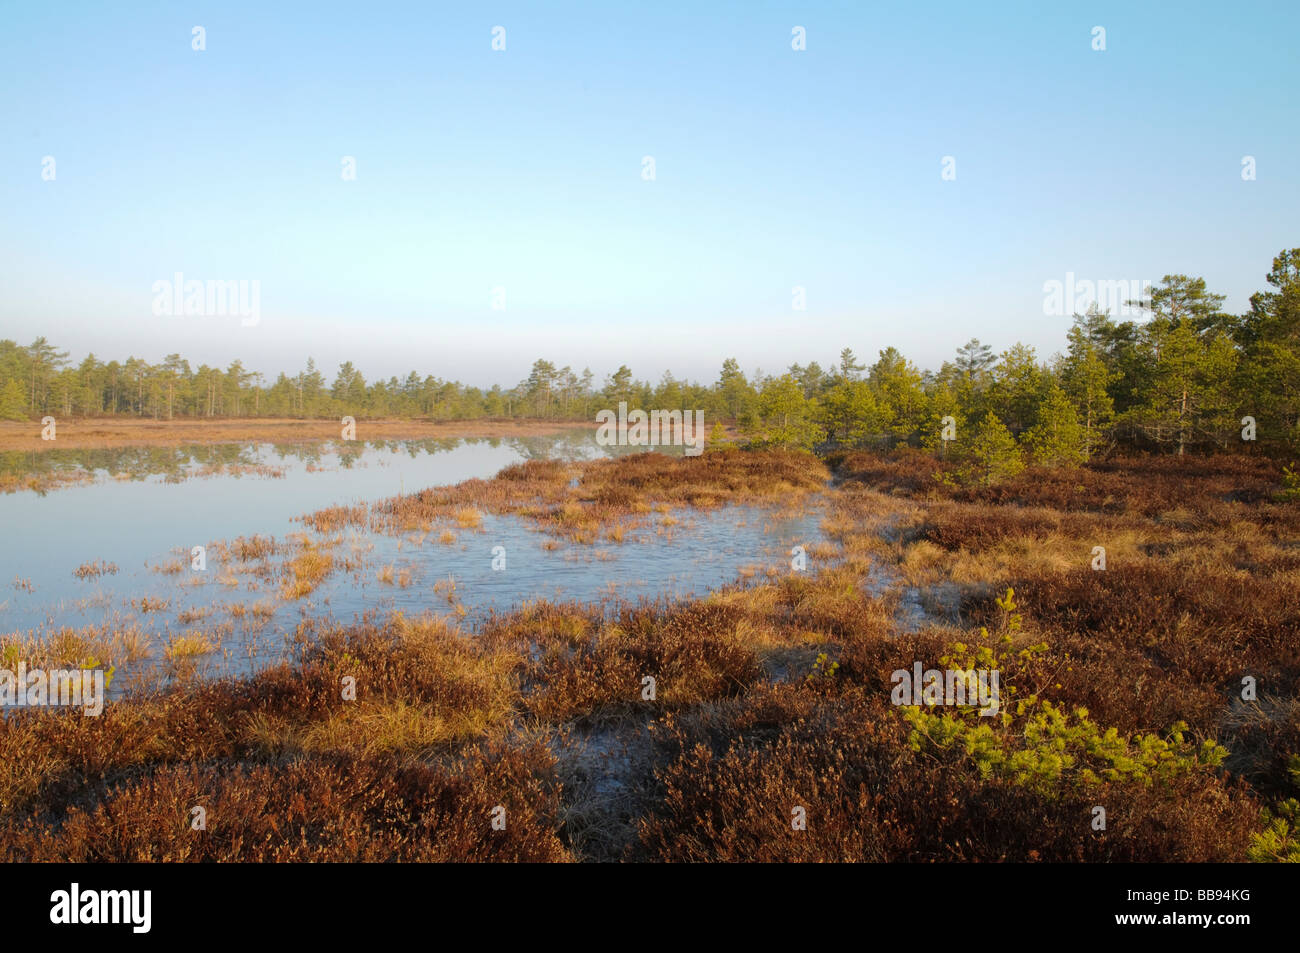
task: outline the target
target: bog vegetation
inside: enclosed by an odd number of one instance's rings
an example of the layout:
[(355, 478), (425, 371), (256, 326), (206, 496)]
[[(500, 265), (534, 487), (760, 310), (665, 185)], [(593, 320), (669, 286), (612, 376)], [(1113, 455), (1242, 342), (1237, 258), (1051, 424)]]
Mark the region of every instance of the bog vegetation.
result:
[[(100, 717), (28, 709), (0, 719), (0, 852), (6, 860), (485, 860), (1274, 861), (1300, 857), (1300, 705), (1295, 633), (1300, 627), (1300, 506), (1281, 497), (1282, 469), (1263, 456), (1223, 455), (1094, 460), (1074, 469), (1031, 467), (991, 483), (945, 483), (942, 458), (906, 447), (885, 453), (844, 451), (822, 460), (785, 451), (713, 451), (693, 460), (650, 455), (590, 463), (574, 495), (554, 464), (528, 463), (497, 478), (546, 521), (549, 512), (598, 529), (644, 506), (706, 506), (793, 485), (825, 484), (827, 545), (806, 571), (759, 576), (687, 602), (526, 605), (474, 625), (400, 614), (345, 624), (303, 621), (292, 658), (244, 680), (179, 679), (107, 706)], [(1000, 670), (1003, 706), (994, 719), (969, 706), (914, 708), (891, 703), (891, 672), (922, 664)], [(379, 519), (470, 521), (464, 498), (482, 489), (476, 482), (379, 504)], [(903, 612), (908, 591), (922, 593), (923, 618)], [(310, 585), (316, 566), (296, 566), (292, 584)], [(1104, 572), (1090, 565), (1096, 545), (1109, 551)], [(325, 520), (364, 519), (346, 507)], [(194, 807), (205, 808), (205, 830), (194, 829)], [(1247, 676), (1259, 691), (1242, 698)]]

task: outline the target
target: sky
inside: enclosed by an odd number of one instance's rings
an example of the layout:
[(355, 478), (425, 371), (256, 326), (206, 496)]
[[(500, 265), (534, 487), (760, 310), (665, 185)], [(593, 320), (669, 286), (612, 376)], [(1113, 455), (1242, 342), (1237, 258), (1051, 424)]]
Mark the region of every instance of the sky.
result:
[[(1023, 341), (1045, 358), (1063, 348), (1070, 317), (1045, 307), (1046, 281), (1156, 281), (1169, 272), (1201, 276), (1240, 313), (1282, 249), (1300, 245), (1299, 3), (1169, 3), (462, 3), (0, 3), (0, 336), (26, 344), (41, 334), (79, 359), (164, 358), (296, 373), (310, 355), (327, 373), (351, 359), (369, 379), (416, 371), (480, 386), (518, 382), (538, 356), (603, 377), (626, 363), (637, 378), (714, 380), (724, 357), (772, 373), (813, 359), (829, 366), (844, 346), (869, 359), (892, 344), (920, 366), (935, 368), (972, 336), (1000, 350)], [(157, 314), (155, 293), (179, 272), (188, 281), (256, 281), (257, 314)]]

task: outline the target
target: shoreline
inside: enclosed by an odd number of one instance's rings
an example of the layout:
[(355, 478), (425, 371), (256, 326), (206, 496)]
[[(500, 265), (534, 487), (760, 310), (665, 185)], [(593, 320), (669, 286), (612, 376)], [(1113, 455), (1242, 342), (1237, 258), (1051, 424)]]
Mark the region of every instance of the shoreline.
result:
[[(340, 422), (332, 419), (250, 418), (176, 419), (168, 422), (143, 418), (57, 418), (56, 440), (42, 440), (40, 421), (0, 422), (0, 452), (101, 449), (124, 447), (155, 447), (256, 442), (290, 443), (340, 439)], [(543, 436), (596, 425), (588, 421), (490, 418), (440, 421), (413, 419), (381, 418), (356, 421), (356, 438), (360, 441), (379, 439), (474, 438)]]

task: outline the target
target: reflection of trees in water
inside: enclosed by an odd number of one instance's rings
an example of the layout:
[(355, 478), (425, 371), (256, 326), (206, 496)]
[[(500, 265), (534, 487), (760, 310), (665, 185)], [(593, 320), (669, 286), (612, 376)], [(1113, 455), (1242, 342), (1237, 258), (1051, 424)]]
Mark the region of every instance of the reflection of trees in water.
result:
[(609, 456), (620, 457), (633, 454), (649, 452), (657, 452), (669, 456), (683, 456), (685, 449), (681, 446), (668, 445), (654, 446), (631, 445), (627, 446), (611, 446), (602, 448)]
[(601, 455), (602, 449), (595, 442), (595, 433), (594, 428), (590, 430), (582, 429), (569, 429), (553, 435), (512, 437), (506, 439), (506, 445), (526, 459), (536, 459), (540, 460), (562, 458), (590, 459)]
[[(0, 473), (21, 476), (39, 476), (63, 470), (84, 470), (137, 479), (155, 476), (179, 480), (195, 469), (262, 465), (291, 462), (307, 467), (337, 465), (345, 469), (353, 467), (368, 451), (405, 455), (410, 458), (447, 452), (463, 445), (485, 445), (492, 448), (507, 447), (525, 459), (588, 459), (604, 455), (621, 455), (646, 450), (641, 447), (599, 447), (594, 440), (594, 430), (566, 430), (556, 434), (509, 437), (392, 439), (238, 444), (188, 444), (176, 446), (53, 449), (41, 451), (0, 451)], [(663, 452), (681, 454), (680, 447), (664, 447)]]
[(591, 430), (579, 429), (569, 430), (555, 436), (514, 438), (510, 445), (523, 455), (531, 459), (547, 459), (562, 458), (593, 459), (603, 456), (620, 457), (626, 455), (653, 451), (672, 456), (681, 456), (684, 450), (683, 446), (602, 446), (596, 443), (594, 426)]
[(278, 459), (282, 461), (289, 460), (296, 461), (306, 464), (319, 464), (324, 457), (325, 449), (329, 441), (317, 443), (275, 443), (270, 445)]
[(54, 449), (39, 452), (11, 451), (0, 453), (0, 472), (23, 476), (48, 474), (64, 470), (79, 469), (141, 479), (153, 475), (182, 479), (187, 468), (251, 465), (259, 463), (257, 449), (254, 445), (227, 444), (172, 446), (168, 447), (141, 447)]
[(340, 440), (327, 440), (308, 443), (279, 443), (271, 445), (280, 460), (296, 461), (309, 465), (320, 465), (329, 458), (335, 458), (339, 467), (350, 468), (369, 451), (379, 451), (391, 454), (406, 453), (412, 460), (423, 454), (432, 454), (453, 449), (463, 441), (458, 438), (422, 438), (418, 439), (381, 439), (346, 441)]

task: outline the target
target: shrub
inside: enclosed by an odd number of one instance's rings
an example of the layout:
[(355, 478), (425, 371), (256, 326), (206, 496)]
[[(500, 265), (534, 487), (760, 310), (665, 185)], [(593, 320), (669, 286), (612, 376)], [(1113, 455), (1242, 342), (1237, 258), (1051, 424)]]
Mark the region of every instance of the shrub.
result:
[(960, 462), (958, 467), (947, 476), (958, 484), (986, 486), (1011, 478), (1025, 469), (1022, 454), (1013, 437), (998, 417), (991, 410), (980, 422), (967, 440), (958, 440), (957, 455)]

